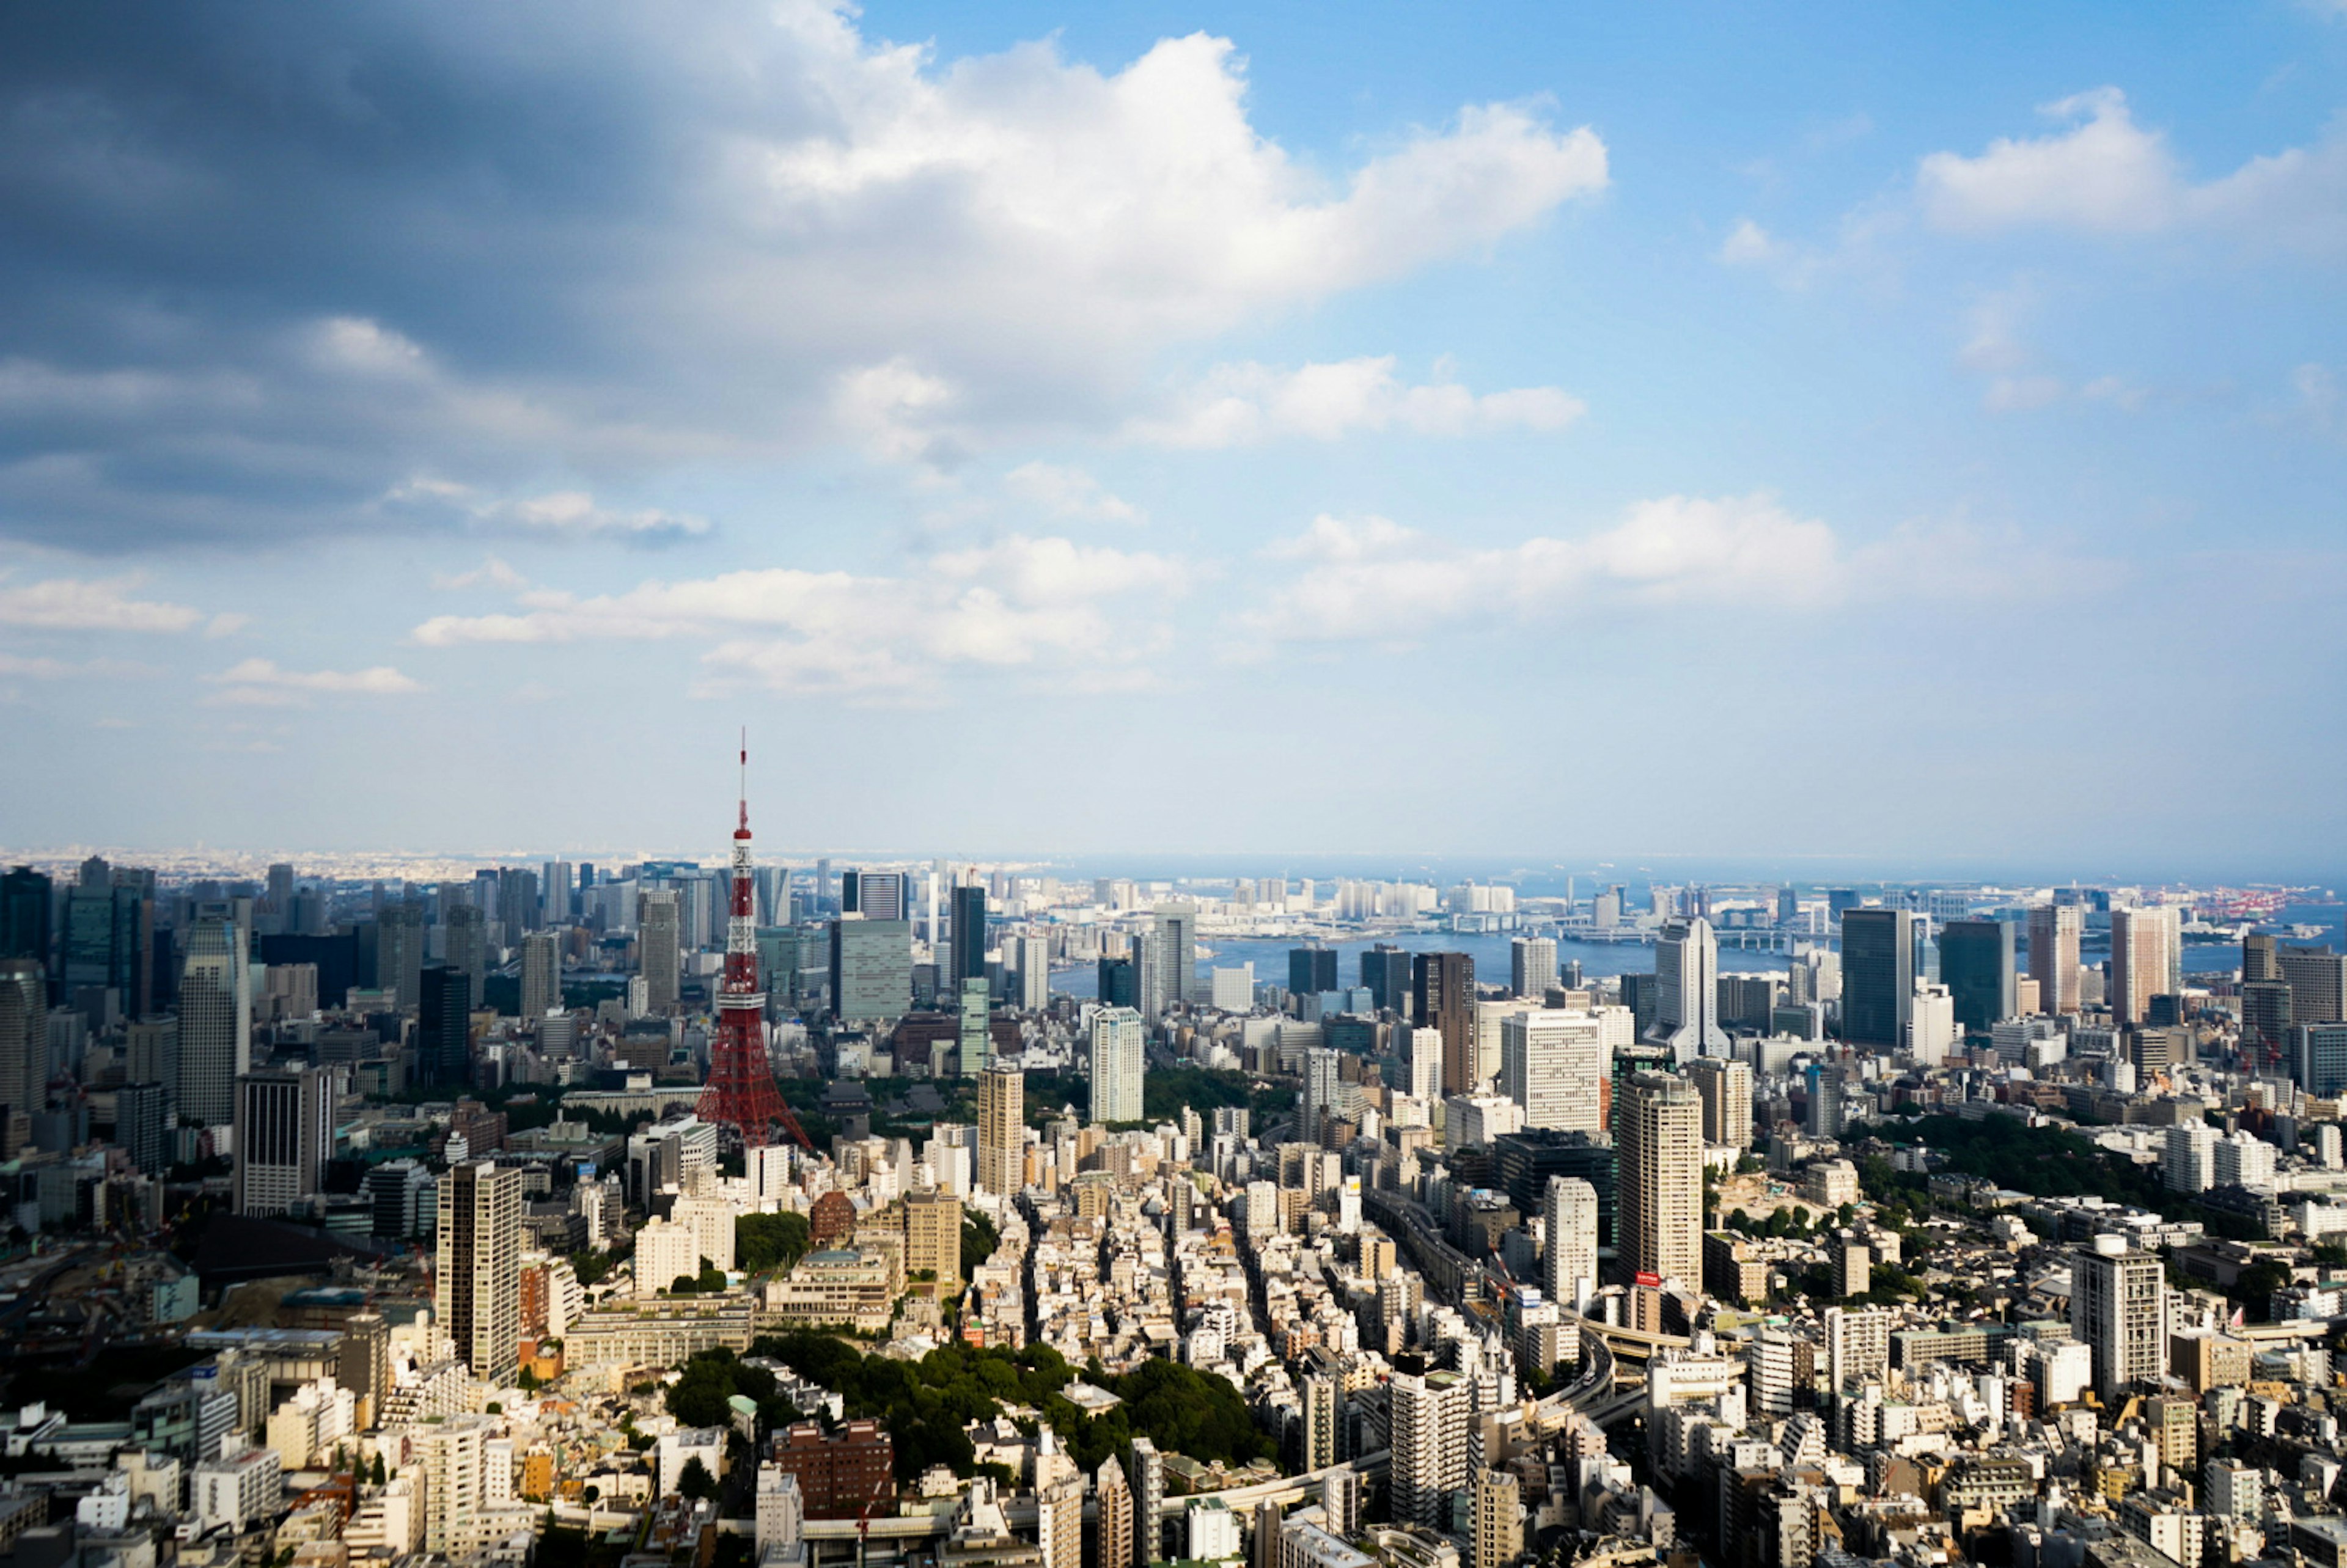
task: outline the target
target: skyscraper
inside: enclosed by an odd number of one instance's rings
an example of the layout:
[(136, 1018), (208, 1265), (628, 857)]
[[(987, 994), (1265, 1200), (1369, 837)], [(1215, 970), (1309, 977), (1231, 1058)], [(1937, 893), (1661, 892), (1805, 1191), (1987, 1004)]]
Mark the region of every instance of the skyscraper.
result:
[(1598, 1194), (1590, 1183), (1574, 1177), (1551, 1176), (1546, 1183), (1542, 1209), (1545, 1239), (1542, 1278), (1546, 1296), (1553, 1302), (1578, 1308), (1597, 1287)]
[(1154, 907), (1153, 928), (1137, 943), (1139, 1008), (1146, 1019), (1156, 1019), (1170, 1008), (1199, 999), (1195, 969), (1196, 906), (1187, 903), (1165, 903)]
[(654, 889), (640, 894), (639, 926), (639, 970), (646, 982), (646, 1007), (649, 1014), (658, 1017), (675, 1010), (681, 997), (681, 933), (678, 895), (674, 889)]
[(2241, 977), (2244, 982), (2280, 979), (2276, 938), (2270, 933), (2250, 932), (2243, 935)]
[(1322, 1143), (1324, 1128), (1341, 1112), (1344, 1086), (1340, 1077), (1340, 1051), (1327, 1047), (1308, 1047), (1304, 1053), (1303, 1071), (1304, 1083), (1298, 1104), (1299, 1131), (1304, 1143)]
[(449, 905), (444, 915), (446, 962), (466, 975), (471, 996), (484, 996), (487, 973), (487, 920), (480, 909), (469, 903)]
[(196, 921), (189, 935), (179, 1002), (180, 1055), (179, 1114), (210, 1127), (232, 1123), (235, 1080), (251, 1070), (251, 978), (239, 927), (231, 919), (208, 918)]
[(2072, 1254), (2071, 1327), (2075, 1338), (2092, 1347), (2096, 1391), (2106, 1405), (2114, 1404), (2128, 1384), (2157, 1378), (2165, 1370), (2163, 1359), (2167, 1341), (2164, 1265), (2157, 1255), (2131, 1249), (2123, 1236), (2106, 1235)]
[(1522, 1108), (1524, 1126), (1603, 1132), (1602, 1089), (1611, 1072), (1610, 1052), (1604, 1046), (1601, 1020), (1594, 1013), (1533, 1009), (1507, 1015), (1501, 1022), (1500, 1091)]
[(1909, 911), (1877, 907), (1853, 907), (1841, 916), (1842, 1036), (1846, 1041), (1888, 1051), (1905, 1048), (1912, 1009), (1915, 971), (1913, 916)]
[(1112, 1008), (1095, 1011), (1091, 1027), (1091, 1121), (1096, 1125), (1138, 1122), (1143, 1119), (1144, 1022), (1137, 1009)]
[(458, 1354), (479, 1378), (499, 1387), (518, 1373), (520, 1223), (523, 1173), (485, 1162), (456, 1165), (441, 1177), (438, 1192), (435, 1307), (440, 1324), (455, 1340)]
[(1315, 948), (1300, 948), (1289, 949), (1287, 989), (1294, 995), (1306, 996), (1336, 990), (1337, 987), (1337, 954), (1332, 949)]
[(1377, 1009), (1406, 1014), (1410, 1010), (1413, 973), (1412, 955), (1388, 944), (1379, 944), (1358, 954), (1359, 984), (1371, 992), (1373, 1005)]
[(997, 1060), (980, 1074), (979, 1094), (979, 1157), (978, 1184), (980, 1191), (1007, 1197), (1015, 1195), (1023, 1186), (1024, 1144), (1023, 1071), (1017, 1064)]
[(883, 920), (845, 917), (832, 923), (830, 963), (833, 1011), (842, 1020), (866, 1022), (899, 1017), (909, 1009), (912, 999), (911, 925), (901, 919)]
[(1414, 955), (1412, 961), (1411, 1021), (1414, 1027), (1432, 1027), (1440, 1034), (1442, 1057), (1441, 1090), (1446, 1095), (1470, 1092), (1476, 1087), (1475, 988), (1472, 957), (1461, 951)]
[(2027, 943), (2028, 974), (2038, 982), (2039, 1009), (2044, 1014), (2074, 1015), (2080, 1009), (2080, 948), (2084, 914), (2076, 905), (2034, 905), (2029, 911)]
[(1995, 1023), (2017, 1016), (2016, 932), (2010, 922), (1983, 919), (1956, 919), (1944, 923), (1939, 938), (1941, 978), (1950, 993), (1958, 1027), (1969, 1033), (1986, 1033)]
[(51, 957), (53, 885), (50, 876), (22, 866), (0, 875), (0, 958), (22, 958), (34, 959), (45, 975)]
[(237, 1081), (232, 1188), (235, 1212), (246, 1214), (274, 1214), (287, 1213), (298, 1200), (323, 1192), (325, 1167), (333, 1153), (334, 1112), (332, 1076), (325, 1069), (308, 1068), (289, 1071), (268, 1071), (247, 1074)]
[(520, 1020), (524, 1026), (535, 1028), (560, 1001), (559, 938), (552, 932), (536, 932), (523, 938), (520, 982)]
[(1049, 1005), (1051, 976), (1050, 944), (1046, 937), (1036, 935), (1015, 938), (1011, 953), (1016, 971), (1017, 1004), (1022, 1010), (1040, 1011)]
[(2108, 998), (2116, 1022), (2139, 1025), (2149, 1020), (2151, 998), (2161, 995), (2175, 996), (2181, 990), (2181, 910), (2172, 907), (2116, 907), (2111, 913), (2111, 980)]
[[(1163, 1456), (1147, 1437), (1135, 1437), (1131, 1443), (1126, 1476), (1133, 1492), (1134, 1519), (1133, 1568), (1147, 1568), (1159, 1558), (1162, 1542), (1157, 1514), (1166, 1496)], [(1104, 1559), (1100, 1568), (1115, 1568)]]
[(2282, 979), (2291, 988), (2291, 1022), (2301, 1025), (2347, 1020), (2347, 957), (2332, 953), (2328, 947), (2285, 945), (2276, 956)]
[(1692, 1286), (1701, 1279), (1701, 1234), (1702, 1104), (1697, 1091), (1682, 1079), (1662, 1072), (1634, 1073), (1616, 1088), (1615, 1114), (1619, 1164), (1617, 1255), (1619, 1269), (1629, 1282), (1676, 1279)]
[(949, 897), (949, 968), (948, 979), (958, 990), (964, 980), (974, 979), (983, 981), (987, 979), (987, 897), (984, 886), (971, 883), (954, 886)]
[(1717, 940), (1709, 921), (1697, 917), (1667, 921), (1655, 945), (1655, 982), (1657, 989), (1655, 1019), (1648, 1038), (1671, 1048), (1675, 1061), (1684, 1063), (1701, 1056), (1726, 1056), (1730, 1047), (1717, 1019)]
[(1701, 1097), (1703, 1139), (1707, 1145), (1725, 1145), (1748, 1149), (1753, 1143), (1752, 1072), (1749, 1063), (1737, 1060), (1708, 1059), (1691, 1064), (1689, 1073)]
[(1473, 1385), (1456, 1372), (1438, 1371), (1420, 1375), (1399, 1372), (1389, 1379), (1389, 1498), (1391, 1517), (1396, 1523), (1422, 1525), (1448, 1533), (1451, 1495), (1467, 1484), (1467, 1440)]
[(32, 1112), (45, 1105), (47, 1073), (46, 983), (40, 962), (30, 957), (0, 958), (0, 1109)]
[(398, 1008), (405, 1009), (417, 1007), (425, 943), (424, 908), (420, 899), (405, 898), (385, 906), (377, 918), (377, 988), (395, 995)]
[(414, 1078), (419, 1085), (460, 1088), (471, 1084), (470, 1015), (472, 1000), (469, 985), (463, 972), (447, 964), (426, 965), (419, 978), (419, 999)]
[(1543, 999), (1547, 989), (1557, 979), (1557, 946), (1553, 939), (1542, 938), (1520, 938), (1511, 943), (1511, 990), (1518, 998), (1538, 1000)]
[(1094, 1481), (1095, 1514), (1093, 1563), (1096, 1568), (1132, 1568), (1135, 1552), (1135, 1501), (1122, 1464), (1112, 1453), (1098, 1467)]
[(149, 1080), (125, 1082), (116, 1092), (115, 1142), (126, 1152), (133, 1166), (145, 1175), (160, 1176), (168, 1173), (171, 1163), (169, 1102), (165, 1085)]

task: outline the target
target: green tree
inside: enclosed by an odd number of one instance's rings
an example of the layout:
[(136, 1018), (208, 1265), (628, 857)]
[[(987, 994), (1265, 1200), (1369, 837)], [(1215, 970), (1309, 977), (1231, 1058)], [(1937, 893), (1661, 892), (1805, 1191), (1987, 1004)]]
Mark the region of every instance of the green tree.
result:
[(719, 1495), (718, 1482), (698, 1456), (689, 1459), (679, 1477), (678, 1491), (684, 1498), (698, 1501), (714, 1501)]
[(967, 1280), (992, 1255), (999, 1242), (999, 1231), (991, 1220), (982, 1214), (965, 1212), (960, 1242), (961, 1276)]
[(736, 1265), (752, 1276), (791, 1267), (808, 1249), (811, 1242), (807, 1218), (803, 1214), (788, 1212), (772, 1214), (744, 1214), (736, 1221)]

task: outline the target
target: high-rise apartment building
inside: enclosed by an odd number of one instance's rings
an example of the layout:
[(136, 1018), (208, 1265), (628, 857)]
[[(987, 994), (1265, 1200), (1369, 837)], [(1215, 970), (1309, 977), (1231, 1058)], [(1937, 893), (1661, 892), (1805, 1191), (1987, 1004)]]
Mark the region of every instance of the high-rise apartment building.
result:
[(251, 972), (239, 927), (228, 918), (207, 918), (197, 921), (189, 934), (179, 1000), (180, 1066), (178, 1108), (180, 1115), (208, 1126), (230, 1125), (233, 1121), (235, 1080), (251, 1070)]
[(941, 1300), (949, 1299), (961, 1282), (960, 1253), (962, 1209), (960, 1199), (940, 1190), (910, 1193), (904, 1200), (906, 1247), (905, 1266), (909, 1274), (926, 1272), (937, 1282)]
[(1877, 907), (1846, 909), (1841, 917), (1842, 1038), (1850, 1043), (1890, 1052), (1907, 1047), (1915, 981), (1913, 916), (1909, 911)]
[(681, 929), (678, 894), (673, 888), (651, 889), (641, 894), (638, 915), (639, 971), (645, 981), (645, 1006), (649, 1015), (661, 1016), (675, 1010), (681, 997)]
[(1618, 1153), (1617, 1266), (1630, 1282), (1676, 1279), (1693, 1286), (1701, 1281), (1701, 1233), (1702, 1105), (1698, 1091), (1683, 1079), (1664, 1073), (1640, 1071), (1618, 1085), (1614, 1108)]
[(1523, 1551), (1522, 1511), (1517, 1478), (1511, 1472), (1487, 1468), (1479, 1472), (1474, 1479), (1471, 1505), (1471, 1568), (1501, 1568), (1514, 1561)]
[(999, 1061), (990, 1063), (979, 1076), (978, 1115), (979, 1130), (978, 1185), (982, 1192), (1010, 1198), (1023, 1188), (1024, 1142), (1023, 1070), (1016, 1064)]
[(1689, 1074), (1701, 1098), (1703, 1139), (1706, 1144), (1749, 1148), (1754, 1141), (1751, 1064), (1739, 1060), (1707, 1059), (1690, 1064)]
[(1546, 1183), (1542, 1206), (1544, 1235), (1543, 1285), (1548, 1299), (1577, 1309), (1597, 1288), (1599, 1202), (1595, 1188), (1578, 1177), (1551, 1176)]
[(1511, 943), (1511, 989), (1513, 996), (1540, 1001), (1557, 979), (1557, 946), (1553, 939), (1542, 938), (1519, 938)]
[(1091, 1559), (1095, 1568), (1132, 1568), (1135, 1553), (1135, 1501), (1122, 1465), (1115, 1455), (1104, 1460), (1095, 1473), (1093, 1490), (1095, 1503), (1094, 1549)]
[(1512, 1012), (1501, 1020), (1500, 1091), (1522, 1108), (1524, 1127), (1603, 1132), (1602, 1091), (1611, 1072), (1611, 1053), (1604, 1046), (1601, 1019), (1594, 1013), (1541, 1009)]
[(2122, 1236), (2106, 1235), (2072, 1254), (2071, 1328), (2075, 1338), (2092, 1348), (2096, 1391), (2106, 1406), (2114, 1406), (2128, 1385), (2160, 1378), (2167, 1342), (2165, 1268), (2158, 1255), (2131, 1249)]
[(988, 903), (985, 886), (971, 883), (954, 886), (949, 895), (948, 961), (948, 981), (958, 992), (963, 981), (974, 979), (984, 982), (988, 976)]
[(294, 1071), (250, 1073), (236, 1080), (232, 1193), (236, 1214), (263, 1215), (287, 1213), (301, 1200), (323, 1192), (325, 1168), (333, 1153), (334, 1104), (332, 1075), (326, 1069), (308, 1068)]
[(1708, 921), (1697, 917), (1667, 921), (1656, 941), (1654, 982), (1656, 988), (1655, 1017), (1648, 1036), (1653, 1042), (1669, 1046), (1676, 1061), (1683, 1063), (1702, 1056), (1726, 1056), (1730, 1045), (1717, 1018), (1717, 949), (1716, 934)]
[(456, 1164), (439, 1179), (435, 1306), (439, 1323), (456, 1342), (457, 1353), (482, 1379), (501, 1387), (518, 1371), (519, 1269), (523, 1172), (483, 1162)]
[(1472, 1383), (1454, 1371), (1436, 1371), (1420, 1375), (1398, 1372), (1388, 1383), (1389, 1416), (1389, 1503), (1395, 1523), (1422, 1525), (1448, 1533), (1452, 1494), (1467, 1485), (1468, 1427), (1471, 1412)]
[(523, 939), (520, 981), (520, 1020), (526, 1027), (535, 1028), (561, 1000), (559, 938), (554, 932), (538, 932), (528, 936)]
[(2018, 1014), (2015, 928), (2010, 922), (1982, 919), (1954, 919), (1942, 926), (1939, 939), (1941, 979), (1951, 994), (1957, 1027), (1970, 1034), (1984, 1034), (1995, 1024)]
[(2054, 1015), (2074, 1015), (2081, 1009), (2080, 948), (2083, 930), (2083, 910), (2072, 904), (2045, 904), (2030, 907), (2027, 932), (2027, 965), (2029, 976), (2038, 983), (2039, 1011)]
[(1095, 1012), (1091, 1028), (1092, 1044), (1091, 1120), (1094, 1125), (1139, 1122), (1143, 1118), (1143, 1090), (1145, 1023), (1138, 1010), (1113, 1007)]
[(1345, 1456), (1341, 1450), (1341, 1429), (1348, 1398), (1337, 1376), (1326, 1372), (1309, 1374), (1302, 1378), (1299, 1390), (1303, 1407), (1301, 1468), (1307, 1471), (1325, 1470)]
[(1447, 1095), (1471, 1092), (1477, 1086), (1475, 985), (1472, 956), (1460, 951), (1413, 955), (1411, 983), (1411, 1021), (1415, 1028), (1434, 1028), (1441, 1038), (1441, 1091)]
[(1344, 1053), (1332, 1048), (1316, 1046), (1306, 1049), (1302, 1064), (1304, 1083), (1298, 1104), (1299, 1132), (1306, 1143), (1324, 1143), (1323, 1132), (1329, 1122), (1344, 1114), (1346, 1088), (1340, 1075), (1340, 1061)]
[[(1163, 1456), (1147, 1437), (1134, 1437), (1128, 1454), (1127, 1479), (1133, 1494), (1134, 1526), (1133, 1568), (1146, 1568), (1160, 1558), (1162, 1542), (1158, 1516), (1167, 1492)], [(1101, 1568), (1114, 1568), (1114, 1564), (1103, 1561)]]
[(2138, 1025), (2150, 1021), (2151, 999), (2156, 996), (2176, 996), (2181, 991), (2182, 911), (2173, 907), (2116, 908), (2111, 912), (2111, 967), (2108, 999), (2116, 1022)]

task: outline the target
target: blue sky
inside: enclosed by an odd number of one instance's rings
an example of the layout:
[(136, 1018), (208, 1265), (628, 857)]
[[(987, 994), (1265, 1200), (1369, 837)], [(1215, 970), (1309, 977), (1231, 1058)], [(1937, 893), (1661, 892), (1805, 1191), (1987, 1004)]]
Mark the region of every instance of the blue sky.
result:
[(2347, 354), (2347, 10), (2281, 2), (2236, 7), (1166, 6), (430, 6), (87, 8), (0, 20), (0, 753), (1, 842), (547, 850), (690, 846), (723, 827), (733, 727), (752, 726), (766, 843), (965, 852), (1768, 856), (2089, 876), (2325, 876), (2338, 831)]

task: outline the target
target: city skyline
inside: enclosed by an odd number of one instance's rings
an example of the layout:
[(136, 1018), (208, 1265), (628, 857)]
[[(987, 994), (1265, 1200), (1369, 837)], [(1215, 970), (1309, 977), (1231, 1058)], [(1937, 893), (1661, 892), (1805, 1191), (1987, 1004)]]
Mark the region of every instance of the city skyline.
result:
[[(2347, 240), (2346, 24), (2331, 7), (2279, 0), (2238, 11), (1932, 16), (1830, 5), (1769, 21), (1705, 12), (1364, 9), (1257, 14), (1227, 7), (712, 7), (682, 28), (636, 11), (334, 7), (283, 26), (230, 9), (112, 28), (88, 11), (6, 20), (0, 158), (16, 172), (0, 333), (0, 779), (15, 845), (462, 847), (700, 844), (735, 724), (772, 736), (776, 846), (956, 845), (1022, 855), (1372, 854), (1829, 858), (1862, 869), (2040, 866), (2047, 877), (2328, 878), (2306, 846), (2338, 835), (2337, 747), (2301, 717), (2342, 697), (2322, 615), (2341, 581), (2342, 328), (2332, 282)], [(530, 769), (424, 764), (471, 749)], [(2156, 749), (2157, 789), (2116, 782)], [(2161, 743), (2206, 728), (2257, 744)], [(578, 751), (608, 721), (631, 743)]]

